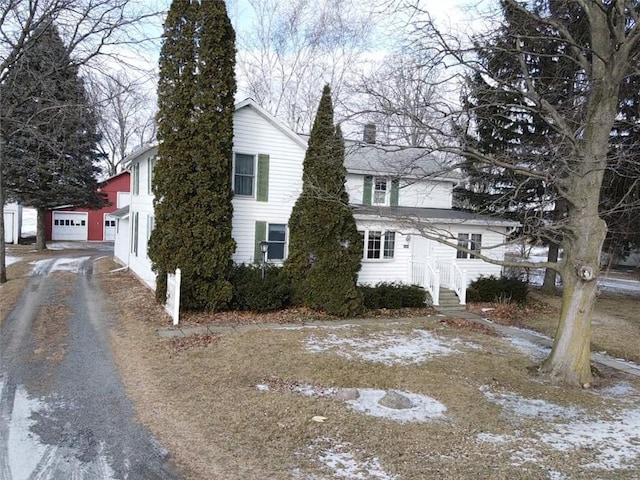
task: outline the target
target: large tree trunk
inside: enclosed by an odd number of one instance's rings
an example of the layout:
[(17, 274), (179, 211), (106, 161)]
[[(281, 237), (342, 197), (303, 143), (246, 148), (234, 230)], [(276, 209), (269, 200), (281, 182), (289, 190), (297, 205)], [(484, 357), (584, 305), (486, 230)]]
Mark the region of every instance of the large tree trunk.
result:
[[(544, 280), (541, 289), (544, 293), (552, 294), (556, 292), (556, 279), (557, 273), (554, 269), (546, 268), (545, 273)], [(548, 257), (547, 261), (550, 262), (557, 263), (558, 260), (559, 246), (557, 243), (550, 243), (548, 249)]]
[[(2, 152), (0, 149), (0, 284), (7, 282), (6, 267), (6, 250), (4, 230), (5, 229), (4, 220), (4, 204), (5, 200), (4, 193), (2, 169)], [(2, 141), (0, 137), (0, 145)]]
[(36, 239), (35, 250), (42, 250), (46, 249), (46, 233), (45, 223), (46, 213), (46, 209), (41, 207), (37, 209), (37, 220)]
[(600, 252), (606, 235), (606, 225), (603, 220), (596, 218), (580, 227), (574, 226), (573, 233), (564, 250), (566, 256), (563, 271), (563, 304), (551, 354), (541, 367), (541, 371), (548, 373), (557, 382), (588, 387), (592, 381), (590, 361), (591, 319), (596, 299)]

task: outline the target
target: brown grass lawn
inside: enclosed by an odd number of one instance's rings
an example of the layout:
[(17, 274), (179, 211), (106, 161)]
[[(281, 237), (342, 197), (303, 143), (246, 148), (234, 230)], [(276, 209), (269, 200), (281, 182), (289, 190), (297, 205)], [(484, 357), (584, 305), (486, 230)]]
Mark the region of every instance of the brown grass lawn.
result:
[[(640, 381), (606, 369), (593, 390), (581, 390), (556, 387), (533, 373), (533, 360), (503, 339), (480, 329), (469, 329), (464, 322), (443, 322), (436, 315), (412, 318), (392, 325), (365, 325), (341, 328), (295, 328), (284, 330), (251, 330), (214, 337), (201, 336), (183, 340), (159, 339), (156, 329), (166, 325), (166, 318), (150, 292), (127, 273), (106, 273), (116, 265), (103, 260), (99, 269), (102, 286), (112, 297), (119, 322), (111, 337), (116, 359), (141, 421), (151, 429), (179, 466), (193, 479), (320, 479), (343, 478), (386, 479), (459, 479), (636, 478), (640, 467), (637, 445), (626, 428), (640, 420), (640, 412), (632, 407), (640, 401)], [(320, 396), (316, 393), (331, 387), (404, 391), (427, 396), (447, 407), (444, 416), (422, 422), (402, 423), (354, 411), (347, 402), (332, 396)], [(451, 355), (437, 356), (415, 363), (379, 363), (357, 355), (368, 343), (382, 339), (374, 351), (397, 338), (403, 340), (397, 347), (407, 346), (412, 339), (432, 336), (456, 350)], [(612, 425), (614, 439), (586, 438), (583, 448), (574, 443), (564, 450), (557, 442), (571, 442), (570, 427), (576, 426), (579, 432), (595, 432), (598, 420)], [(607, 441), (615, 451), (628, 453), (621, 463), (608, 462)], [(295, 386), (314, 386), (316, 395), (307, 396), (295, 391)], [(256, 385), (269, 385), (269, 391), (259, 390)], [(312, 420), (316, 416), (326, 417), (323, 423)], [(352, 342), (340, 348), (339, 341)]]
[[(640, 363), (640, 300), (619, 295), (609, 294), (602, 294), (597, 301), (592, 321), (592, 351), (604, 351), (613, 356)], [(477, 304), (468, 306), (470, 310), (504, 324), (509, 324), (532, 329), (551, 337), (555, 336), (561, 304), (561, 297), (557, 295), (546, 295), (535, 289), (531, 291), (529, 304), (524, 308), (519, 308), (515, 305), (495, 304)], [(493, 310), (486, 311), (487, 307)]]

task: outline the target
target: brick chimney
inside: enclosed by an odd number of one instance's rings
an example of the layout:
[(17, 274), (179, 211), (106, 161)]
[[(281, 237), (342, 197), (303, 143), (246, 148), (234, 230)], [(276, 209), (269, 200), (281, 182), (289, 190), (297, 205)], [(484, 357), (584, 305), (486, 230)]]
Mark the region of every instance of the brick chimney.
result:
[(376, 142), (376, 125), (372, 123), (368, 123), (364, 125), (363, 141), (368, 144), (375, 144)]

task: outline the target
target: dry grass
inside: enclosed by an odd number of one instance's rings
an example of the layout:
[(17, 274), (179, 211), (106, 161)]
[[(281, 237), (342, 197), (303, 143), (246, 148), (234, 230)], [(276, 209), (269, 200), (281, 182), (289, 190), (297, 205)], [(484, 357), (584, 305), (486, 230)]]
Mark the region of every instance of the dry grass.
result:
[[(640, 363), (640, 301), (634, 298), (619, 295), (603, 294), (597, 300), (592, 321), (592, 351), (604, 351), (614, 356)], [(532, 329), (551, 337), (555, 336), (561, 304), (561, 297), (556, 295), (546, 295), (537, 290), (531, 290), (531, 301), (524, 307), (509, 303), (480, 303), (468, 305), (469, 310), (502, 324), (519, 326)]]
[[(322, 448), (332, 444), (347, 444), (358, 460), (377, 458), (385, 471), (403, 479), (476, 479), (549, 478), (551, 470), (562, 472), (570, 478), (605, 478), (602, 471), (592, 471), (579, 467), (594, 460), (589, 448), (566, 454), (538, 444), (543, 459), (537, 462), (514, 463), (510, 449), (475, 440), (480, 432), (526, 436), (527, 432), (545, 430), (548, 422), (539, 418), (511, 418), (483, 396), (480, 386), (495, 392), (514, 392), (526, 398), (542, 398), (555, 403), (599, 411), (617, 406), (617, 402), (588, 391), (558, 388), (531, 374), (532, 361), (498, 337), (466, 327), (465, 322), (440, 322), (437, 316), (389, 326), (369, 325), (335, 330), (317, 329), (256, 330), (224, 335), (217, 339), (202, 337), (186, 343), (159, 339), (155, 329), (166, 322), (162, 309), (154, 303), (151, 293), (126, 273), (100, 275), (102, 283), (119, 312), (119, 324), (112, 337), (117, 363), (142, 423), (148, 426), (191, 479), (296, 479), (295, 472), (318, 475), (314, 478), (335, 478), (318, 460)], [(355, 358), (346, 358), (331, 352), (312, 353), (305, 346), (311, 335), (321, 339), (336, 333), (357, 341), (391, 330), (400, 336), (426, 330), (444, 338), (460, 338), (478, 348), (462, 348), (461, 353), (434, 358), (421, 364), (391, 366)], [(290, 391), (294, 385), (395, 389), (425, 394), (447, 405), (446, 419), (422, 423), (399, 423), (352, 412), (344, 403), (332, 398), (307, 397)], [(262, 382), (283, 387), (266, 392), (255, 389)], [(636, 478), (635, 471), (616, 471), (614, 478)], [(611, 371), (600, 383), (603, 387), (618, 381)], [(316, 414), (328, 418), (323, 424), (311, 420)], [(640, 389), (632, 378), (626, 380)]]

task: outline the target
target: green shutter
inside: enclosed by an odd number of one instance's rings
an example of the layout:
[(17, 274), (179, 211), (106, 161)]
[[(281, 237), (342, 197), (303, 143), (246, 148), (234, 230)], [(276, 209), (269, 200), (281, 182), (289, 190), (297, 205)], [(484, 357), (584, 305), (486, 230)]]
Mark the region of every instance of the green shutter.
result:
[(394, 207), (398, 207), (399, 195), (399, 179), (392, 179), (391, 183), (391, 187), (390, 206)]
[(363, 205), (371, 205), (372, 201), (372, 176), (366, 176), (364, 177), (363, 200)]
[(257, 180), (257, 196), (256, 194), (257, 201), (265, 202), (268, 201), (269, 173), (269, 155), (265, 154), (259, 154), (258, 157)]
[(254, 263), (260, 263), (262, 260), (262, 253), (260, 247), (260, 242), (266, 240), (266, 233), (267, 223), (264, 221), (255, 221), (255, 242), (254, 259)]

